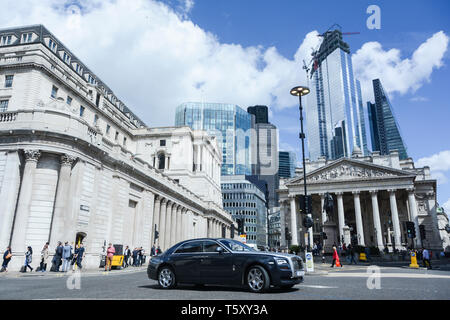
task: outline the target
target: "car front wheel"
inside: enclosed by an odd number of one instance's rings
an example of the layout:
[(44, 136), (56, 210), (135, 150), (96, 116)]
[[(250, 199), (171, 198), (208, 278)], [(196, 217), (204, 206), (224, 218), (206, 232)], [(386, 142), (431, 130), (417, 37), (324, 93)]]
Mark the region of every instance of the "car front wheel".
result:
[(261, 293), (266, 291), (269, 289), (270, 285), (270, 280), (269, 276), (267, 272), (263, 267), (259, 266), (253, 266), (248, 270), (246, 280), (247, 278), (247, 285), (249, 289), (253, 292), (257, 293)]
[(175, 287), (176, 283), (176, 279), (175, 275), (173, 271), (170, 267), (163, 267), (159, 270), (158, 275), (158, 283), (161, 288), (165, 289), (169, 289)]

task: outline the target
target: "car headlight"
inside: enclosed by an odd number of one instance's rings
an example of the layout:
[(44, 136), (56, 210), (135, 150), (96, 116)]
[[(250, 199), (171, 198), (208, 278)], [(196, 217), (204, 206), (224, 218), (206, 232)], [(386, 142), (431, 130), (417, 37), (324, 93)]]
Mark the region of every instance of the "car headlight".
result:
[(279, 258), (275, 258), (275, 260), (277, 264), (277, 265), (282, 266), (287, 266), (288, 268), (289, 264), (288, 261), (285, 259)]

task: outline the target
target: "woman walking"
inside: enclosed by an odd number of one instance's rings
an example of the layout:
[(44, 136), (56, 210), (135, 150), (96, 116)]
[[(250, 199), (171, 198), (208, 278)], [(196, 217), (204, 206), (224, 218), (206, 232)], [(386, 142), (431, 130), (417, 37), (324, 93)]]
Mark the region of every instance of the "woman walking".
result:
[(11, 247), (8, 246), (6, 249), (5, 253), (4, 251), (2, 267), (0, 271), (1, 272), (7, 272), (7, 266), (10, 260), (11, 260), (12, 254)]
[(339, 256), (337, 250), (335, 246), (333, 246), (333, 259), (331, 267), (335, 267), (334, 266), (336, 263), (336, 267), (342, 267), (342, 265), (340, 263)]
[(30, 264), (31, 264), (32, 260), (32, 255), (33, 253), (31, 245), (26, 248), (28, 249), (25, 255), (25, 261), (24, 265), (23, 272), (27, 272), (27, 268), (30, 268), (30, 270), (32, 273), (33, 269)]
[(47, 242), (44, 246), (42, 250), (41, 251), (41, 259), (39, 271), (44, 272), (46, 271), (48, 256), (49, 258), (49, 252), (48, 247), (49, 243)]

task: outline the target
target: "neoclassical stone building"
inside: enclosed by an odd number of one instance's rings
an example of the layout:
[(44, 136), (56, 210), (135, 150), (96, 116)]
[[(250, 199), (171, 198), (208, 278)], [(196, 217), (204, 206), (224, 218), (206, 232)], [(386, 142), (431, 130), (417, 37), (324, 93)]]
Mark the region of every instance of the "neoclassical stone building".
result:
[(121, 102), (107, 86), (42, 25), (0, 30), (0, 250), (11, 244), (14, 257), (10, 264), (11, 269), (23, 264), (25, 248), (31, 244), (34, 251), (33, 264), (38, 263), (43, 244), (49, 240), (52, 254), (57, 241), (77, 242), (81, 238), (87, 249), (86, 266), (97, 267), (105, 243), (121, 244), (132, 247), (141, 246), (148, 252), (155, 241), (155, 226), (160, 235), (156, 242), (163, 250), (183, 239), (198, 237), (231, 237), (232, 216), (223, 209), (220, 191), (220, 177), (221, 153), (215, 140), (202, 131), (194, 131), (189, 128), (149, 128)]
[[(425, 246), (434, 250), (443, 250), (443, 240), (438, 227), (436, 193), (436, 180), (431, 178), (429, 167), (415, 168), (413, 159), (400, 160), (397, 150), (384, 157), (375, 151), (369, 156), (363, 157), (357, 147), (351, 158), (342, 158), (338, 160), (328, 161), (322, 158), (314, 162), (306, 161), (307, 193), (312, 196), (312, 216), (314, 223), (313, 232), (307, 233), (302, 225), (303, 215), (299, 215), (299, 195), (304, 194), (303, 173), (299, 169), (296, 178), (282, 181), (279, 191), (281, 209), (285, 218), (284, 222), (292, 234), (291, 244), (307, 244), (312, 241), (322, 241), (321, 232), (325, 232), (327, 237), (324, 241), (325, 249), (329, 252), (333, 244), (352, 243), (368, 246), (373, 246), (383, 249), (387, 246), (390, 251), (407, 247), (413, 243), (407, 236), (405, 221), (415, 222), (416, 236), (414, 243), (415, 247)], [(332, 194), (334, 204), (334, 212), (329, 217), (323, 209), (326, 193)], [(420, 239), (419, 225), (425, 226), (426, 238)]]

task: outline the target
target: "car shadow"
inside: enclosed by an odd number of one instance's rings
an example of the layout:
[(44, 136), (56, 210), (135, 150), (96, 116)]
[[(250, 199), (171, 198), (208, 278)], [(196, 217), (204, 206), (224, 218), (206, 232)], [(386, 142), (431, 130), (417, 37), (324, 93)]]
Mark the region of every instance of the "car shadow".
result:
[[(226, 292), (244, 292), (253, 293), (248, 290), (244, 288), (238, 287), (234, 287), (214, 285), (199, 285), (183, 284), (179, 284), (174, 288), (170, 290), (192, 291), (205, 292), (219, 291)], [(279, 294), (299, 291), (300, 288), (294, 288), (296, 287), (283, 289), (282, 288), (272, 287), (266, 293), (275, 294)], [(140, 286), (137, 288), (151, 289), (164, 290), (168, 289), (163, 289), (157, 284), (147, 285)]]

